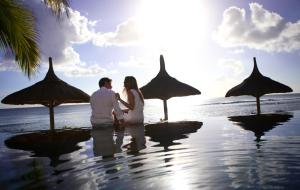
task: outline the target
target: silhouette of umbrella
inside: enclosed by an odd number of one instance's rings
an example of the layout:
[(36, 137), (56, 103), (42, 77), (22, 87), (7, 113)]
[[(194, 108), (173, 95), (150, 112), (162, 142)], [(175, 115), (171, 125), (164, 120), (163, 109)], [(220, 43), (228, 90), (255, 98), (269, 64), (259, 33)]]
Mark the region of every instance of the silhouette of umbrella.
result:
[(249, 130), (254, 132), (256, 137), (256, 141), (260, 141), (261, 136), (263, 136), (265, 132), (266, 132), (272, 129), (278, 125), (281, 125), (286, 122), (290, 120), (293, 116), (293, 115), (286, 113), (279, 114), (275, 113), (277, 114), (266, 114), (254, 115), (238, 116), (234, 116), (228, 117), (228, 119), (236, 124), (246, 130)]
[(50, 118), (50, 129), (54, 131), (54, 112), (53, 108), (63, 103), (76, 103), (89, 102), (89, 95), (78, 89), (70, 85), (58, 78), (55, 74), (53, 70), (52, 62), (52, 58), (49, 56), (49, 69), (44, 79), (41, 81), (33, 85), (11, 94), (5, 97), (1, 102), (5, 104), (23, 105), (26, 104), (41, 104), (49, 108)]
[(169, 99), (173, 97), (180, 97), (184, 96), (201, 94), (202, 93), (198, 90), (184, 83), (183, 83), (172, 77), (166, 72), (164, 59), (162, 55), (160, 55), (160, 70), (156, 77), (154, 78), (147, 84), (140, 89), (143, 94), (145, 99), (159, 99), (163, 100), (164, 106), (164, 110), (165, 120), (168, 120), (167, 101)]
[(173, 141), (181, 139), (188, 138), (188, 134), (197, 132), (197, 130), (201, 128), (203, 124), (202, 122), (194, 121), (183, 121), (179, 122), (166, 122), (162, 123), (150, 124), (145, 125), (145, 135), (150, 137), (150, 140), (155, 142), (159, 142), (160, 144), (155, 146), (163, 146), (165, 150), (166, 150), (170, 149), (168, 147), (173, 145), (180, 144), (181, 143), (174, 143)]
[(254, 67), (252, 72), (250, 76), (247, 78), (240, 84), (234, 87), (227, 92), (225, 96), (226, 97), (232, 96), (249, 95), (256, 97), (257, 107), (257, 114), (260, 114), (260, 97), (265, 94), (274, 93), (281, 93), (292, 92), (293, 90), (289, 87), (262, 75), (259, 71), (256, 63), (256, 59), (254, 56)]
[(50, 165), (54, 167), (68, 160), (61, 160), (60, 157), (61, 155), (73, 152), (82, 148), (77, 144), (80, 142), (89, 140), (91, 136), (89, 129), (76, 129), (64, 129), (56, 130), (54, 134), (53, 132), (48, 130), (46, 131), (41, 131), (30, 133), (22, 134), (10, 137), (9, 139), (5, 140), (5, 144), (8, 148), (21, 150), (30, 151), (34, 153), (33, 157), (47, 157), (51, 160)]

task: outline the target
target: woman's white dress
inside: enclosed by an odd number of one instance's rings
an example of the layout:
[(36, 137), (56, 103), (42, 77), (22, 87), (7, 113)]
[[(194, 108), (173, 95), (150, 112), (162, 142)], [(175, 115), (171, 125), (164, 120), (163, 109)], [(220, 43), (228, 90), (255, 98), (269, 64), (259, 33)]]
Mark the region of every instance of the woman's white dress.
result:
[(138, 123), (143, 123), (144, 121), (144, 116), (143, 111), (144, 105), (137, 91), (133, 89), (129, 90), (131, 91), (134, 97), (134, 104), (135, 102), (134, 108), (133, 110), (129, 110), (129, 112), (124, 114), (124, 119), (125, 123), (131, 124)]

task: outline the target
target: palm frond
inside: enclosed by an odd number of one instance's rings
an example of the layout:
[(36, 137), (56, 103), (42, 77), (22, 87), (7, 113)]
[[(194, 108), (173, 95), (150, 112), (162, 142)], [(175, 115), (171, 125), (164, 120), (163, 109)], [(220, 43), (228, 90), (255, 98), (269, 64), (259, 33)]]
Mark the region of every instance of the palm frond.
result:
[(15, 55), (15, 59), (21, 70), (29, 77), (34, 73), (39, 65), (39, 60), (40, 54), (39, 49), (37, 43), (37, 34), (34, 27), (34, 19), (31, 12), (18, 2), (13, 0), (1, 0), (0, 3), (0, 50), (6, 52), (10, 52)]
[(44, 3), (51, 8), (52, 12), (57, 16), (60, 17), (64, 12), (65, 10), (65, 14), (66, 12), (67, 16), (69, 16), (69, 12), (67, 8), (70, 6), (69, 1), (70, 0), (44, 0)]

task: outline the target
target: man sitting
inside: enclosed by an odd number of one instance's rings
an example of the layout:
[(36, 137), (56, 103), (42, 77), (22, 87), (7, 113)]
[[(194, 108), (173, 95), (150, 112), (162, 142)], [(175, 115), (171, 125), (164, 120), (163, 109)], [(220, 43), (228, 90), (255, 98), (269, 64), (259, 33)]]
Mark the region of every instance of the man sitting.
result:
[(92, 112), (90, 120), (93, 128), (103, 127), (108, 126), (113, 126), (114, 122), (114, 114), (118, 122), (122, 123), (124, 122), (123, 115), (123, 113), (120, 107), (116, 98), (115, 91), (111, 90), (112, 86), (111, 84), (112, 80), (108, 78), (104, 77), (99, 80), (99, 86), (100, 88), (91, 95), (90, 102)]

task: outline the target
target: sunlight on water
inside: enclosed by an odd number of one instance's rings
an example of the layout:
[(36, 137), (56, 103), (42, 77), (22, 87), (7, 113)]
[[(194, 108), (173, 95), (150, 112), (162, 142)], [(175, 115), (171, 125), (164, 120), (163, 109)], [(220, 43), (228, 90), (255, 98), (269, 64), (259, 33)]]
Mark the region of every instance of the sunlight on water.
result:
[[(179, 99), (170, 100), (169, 108), (169, 117), (177, 121), (187, 120), (188, 124), (175, 130), (176, 126), (169, 128), (161, 126), (151, 127), (150, 125), (126, 128), (125, 131), (112, 132), (112, 130), (84, 131), (89, 129), (82, 129), (75, 131), (73, 135), (80, 133), (79, 137), (84, 137), (81, 142), (72, 142), (73, 137), (63, 138), (57, 138), (55, 145), (48, 144), (52, 149), (33, 151), (11, 148), (15, 145), (4, 141), (13, 136), (21, 136), (20, 129), (29, 130), (48, 129), (48, 111), (40, 108), (9, 110), (0, 113), (0, 117), (7, 120), (1, 120), (0, 133), (0, 181), (2, 189), (127, 189), (271, 189), (296, 189), (300, 186), (299, 182), (300, 172), (300, 127), (300, 111), (287, 111), (286, 109), (300, 110), (299, 101), (294, 98), (280, 97), (280, 101), (272, 96), (267, 96), (262, 102), (265, 110), (283, 110), (260, 116), (257, 120), (255, 115), (247, 115), (252, 108), (252, 99), (235, 99), (236, 103), (226, 103), (233, 100), (205, 102), (192, 106)], [(71, 123), (89, 126), (89, 119), (90, 111), (88, 106), (61, 106), (56, 110), (57, 118), (56, 123), (58, 127)], [(149, 103), (145, 110), (145, 117), (154, 124), (163, 117), (162, 106), (162, 101), (156, 100)], [(199, 126), (193, 129), (192, 120), (197, 121)], [(29, 143), (28, 149), (34, 145), (44, 146), (40, 143)], [(26, 120), (29, 124), (22, 124), (21, 120)], [(25, 146), (27, 141), (22, 141), (21, 145)]]
[[(199, 96), (189, 96), (187, 97), (178, 97), (172, 98), (167, 101), (168, 111), (169, 121), (174, 121), (185, 120), (189, 119), (189, 116), (198, 114), (194, 112), (195, 111), (190, 109), (191, 107), (203, 104), (208, 100)], [(149, 118), (156, 119), (155, 122), (159, 121), (164, 118), (163, 104), (163, 100), (154, 100), (150, 99), (152, 100), (146, 100), (145, 106), (145, 110), (146, 122), (153, 122), (153, 120), (148, 121), (147, 119)]]

